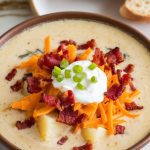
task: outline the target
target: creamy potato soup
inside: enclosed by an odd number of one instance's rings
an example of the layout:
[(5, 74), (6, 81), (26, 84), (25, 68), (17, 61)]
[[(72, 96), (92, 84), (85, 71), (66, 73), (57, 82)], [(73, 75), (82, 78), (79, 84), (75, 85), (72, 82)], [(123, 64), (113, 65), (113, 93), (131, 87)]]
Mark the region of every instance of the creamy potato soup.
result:
[[(79, 131), (77, 134), (72, 134), (70, 130), (66, 125), (62, 132), (61, 130), (61, 135), (50, 138), (46, 141), (43, 141), (40, 137), (36, 124), (33, 127), (22, 130), (18, 130), (15, 126), (15, 122), (18, 120), (24, 120), (25, 116), (25, 112), (10, 109), (6, 109), (12, 102), (17, 100), (22, 97), (21, 92), (14, 92), (10, 89), (10, 85), (14, 84), (15, 81), (20, 78), (24, 72), (19, 70), (17, 74), (14, 79), (10, 82), (4, 79), (7, 74), (11, 69), (22, 61), (26, 60), (28, 58), (19, 58), (18, 56), (23, 54), (29, 51), (34, 51), (37, 49), (44, 49), (43, 40), (46, 36), (50, 35), (51, 39), (51, 45), (52, 49), (56, 48), (61, 40), (70, 39), (74, 40), (79, 43), (84, 43), (91, 39), (95, 39), (98, 47), (99, 47), (105, 52), (110, 48), (119, 47), (126, 57), (126, 61), (125, 61), (120, 65), (123, 67), (130, 63), (135, 64), (135, 71), (133, 72), (134, 84), (142, 93), (136, 98), (135, 102), (145, 108), (136, 112), (141, 115), (134, 119), (126, 118), (126, 122), (122, 124), (126, 127), (125, 133), (121, 135), (105, 135), (100, 136), (98, 140), (93, 144), (94, 150), (123, 150), (128, 148), (136, 143), (148, 134), (150, 130), (150, 119), (149, 115), (150, 111), (150, 87), (149, 83), (150, 79), (150, 54), (148, 50), (140, 43), (130, 35), (114, 27), (98, 22), (78, 20), (60, 20), (41, 24), (31, 28), (27, 29), (15, 36), (3, 45), (0, 49), (0, 71), (1, 69), (0, 78), (0, 134), (13, 144), (19, 148), (23, 150), (42, 150), (40, 149), (49, 150), (71, 150), (75, 146), (80, 146), (85, 144), (85, 142)], [(68, 141), (63, 145), (58, 145), (57, 142), (64, 135), (68, 135)], [(57, 132), (53, 130), (49, 132)]]

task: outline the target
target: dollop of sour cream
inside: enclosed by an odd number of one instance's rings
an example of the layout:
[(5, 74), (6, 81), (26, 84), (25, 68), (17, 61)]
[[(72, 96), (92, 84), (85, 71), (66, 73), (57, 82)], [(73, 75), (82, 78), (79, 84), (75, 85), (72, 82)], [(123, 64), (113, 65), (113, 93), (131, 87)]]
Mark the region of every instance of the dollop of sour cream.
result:
[[(64, 69), (61, 71), (62, 75), (64, 75), (65, 70), (71, 70), (71, 78), (67, 79), (65, 78), (60, 82), (57, 81), (56, 78), (53, 77), (53, 82), (52, 82), (54, 87), (59, 89), (63, 92), (65, 92), (71, 89), (74, 94), (76, 102), (79, 102), (84, 104), (91, 103), (98, 103), (102, 101), (103, 101), (104, 96), (104, 92), (108, 91), (107, 90), (107, 78), (105, 74), (100, 68), (96, 67), (95, 69), (91, 70), (88, 68), (91, 63), (90, 61), (86, 60), (84, 61), (77, 61), (72, 63)], [(83, 70), (86, 74), (85, 78), (80, 82), (81, 84), (85, 86), (85, 89), (83, 90), (81, 90), (76, 87), (77, 84), (78, 83), (73, 80), (73, 76), (76, 74), (73, 71), (73, 67), (75, 66), (78, 65), (82, 66)], [(95, 83), (91, 83), (91, 77), (94, 76), (95, 76), (97, 80), (97, 82)]]

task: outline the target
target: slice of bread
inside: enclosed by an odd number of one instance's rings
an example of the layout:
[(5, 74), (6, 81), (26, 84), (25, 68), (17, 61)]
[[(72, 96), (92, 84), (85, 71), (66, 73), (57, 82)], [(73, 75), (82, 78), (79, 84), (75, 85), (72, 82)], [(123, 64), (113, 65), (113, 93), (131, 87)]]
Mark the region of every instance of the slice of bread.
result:
[(123, 17), (134, 21), (145, 22), (150, 22), (150, 0), (126, 0), (125, 4), (120, 8), (120, 13), (122, 17), (123, 15)]

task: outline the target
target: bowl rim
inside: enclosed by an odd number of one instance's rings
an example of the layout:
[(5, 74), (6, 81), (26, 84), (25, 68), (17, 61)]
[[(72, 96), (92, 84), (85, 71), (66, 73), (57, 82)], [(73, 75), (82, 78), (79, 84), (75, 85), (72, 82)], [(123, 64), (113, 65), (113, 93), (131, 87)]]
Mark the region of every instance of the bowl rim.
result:
[[(27, 28), (30, 28), (35, 26), (41, 23), (51, 22), (54, 21), (66, 19), (86, 20), (87, 20), (99, 22), (102, 22), (109, 25), (113, 26), (127, 33), (131, 36), (133, 37), (141, 43), (147, 48), (150, 49), (150, 40), (140, 32), (137, 30), (129, 26), (114, 19), (97, 14), (84, 12), (59, 12), (57, 13), (53, 13), (45, 15), (32, 18), (25, 21), (17, 25), (9, 30), (1, 36), (0, 37), (0, 47), (3, 45), (10, 39), (21, 32)], [(135, 149), (133, 150), (137, 150), (141, 148), (145, 145), (150, 142), (150, 131), (145, 137), (135, 144), (129, 148), (128, 149), (130, 150)], [(16, 150), (20, 149), (5, 138), (0, 134), (0, 142), (4, 144), (4, 145), (12, 150)]]

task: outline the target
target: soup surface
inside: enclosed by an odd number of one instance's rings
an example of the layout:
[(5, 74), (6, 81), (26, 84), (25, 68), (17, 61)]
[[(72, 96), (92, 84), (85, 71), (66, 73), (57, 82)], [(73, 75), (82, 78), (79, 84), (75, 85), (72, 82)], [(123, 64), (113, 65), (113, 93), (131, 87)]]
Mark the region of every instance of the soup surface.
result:
[(80, 133), (75, 134), (67, 133), (69, 139), (63, 146), (57, 145), (58, 138), (49, 139), (48, 141), (44, 142), (41, 140), (36, 125), (31, 128), (23, 130), (18, 130), (14, 125), (17, 120), (24, 120), (25, 116), (24, 112), (13, 110), (3, 110), (10, 105), (10, 103), (22, 97), (21, 93), (17, 92), (12, 92), (9, 86), (13, 84), (23, 73), (21, 71), (16, 75), (14, 80), (10, 82), (6, 81), (5, 78), (6, 74), (15, 66), (25, 59), (18, 58), (19, 55), (24, 54), (28, 50), (33, 51), (38, 48), (39, 49), (43, 49), (43, 40), (47, 35), (51, 36), (52, 43), (51, 47), (53, 48), (57, 47), (60, 41), (66, 39), (71, 39), (76, 41), (79, 43), (83, 43), (91, 39), (95, 39), (98, 45), (103, 51), (107, 51), (108, 48), (120, 47), (121, 51), (126, 55), (126, 61), (122, 64), (122, 68), (123, 67), (130, 63), (135, 64), (135, 70), (133, 74), (134, 80), (135, 85), (141, 92), (140, 96), (136, 99), (137, 103), (144, 106), (143, 110), (136, 112), (140, 114), (140, 117), (133, 119), (125, 119), (128, 121), (123, 125), (127, 127), (126, 128), (125, 134), (121, 135), (105, 136), (101, 137), (94, 145), (94, 150), (99, 150), (100, 146), (102, 150), (122, 150), (128, 148), (143, 138), (150, 130), (150, 116), (149, 118), (150, 108), (149, 110), (150, 102), (149, 98), (150, 96), (150, 87), (149, 83), (150, 79), (150, 54), (146, 48), (136, 40), (128, 34), (112, 26), (97, 22), (78, 20), (59, 20), (61, 21), (48, 22), (28, 29), (17, 35), (10, 40), (0, 48), (0, 67), (1, 71), (0, 76), (0, 91), (0, 131), (1, 135), (5, 137), (9, 141), (23, 150), (42, 150), (40, 149), (49, 150), (53, 149), (56, 150), (71, 150), (75, 146), (79, 146), (84, 144), (85, 142), (80, 134)]

